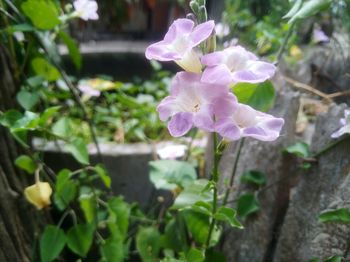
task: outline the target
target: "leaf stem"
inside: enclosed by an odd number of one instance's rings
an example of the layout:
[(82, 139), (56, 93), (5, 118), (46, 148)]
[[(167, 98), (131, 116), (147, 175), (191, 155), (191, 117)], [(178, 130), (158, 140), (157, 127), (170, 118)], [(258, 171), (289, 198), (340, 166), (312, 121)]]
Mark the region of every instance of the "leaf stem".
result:
[(284, 39), (281, 45), (279, 50), (278, 51), (277, 56), (276, 63), (279, 63), (285, 50), (290, 38), (291, 37), (295, 27), (296, 21), (294, 21), (291, 25), (289, 29), (288, 30), (287, 34)]

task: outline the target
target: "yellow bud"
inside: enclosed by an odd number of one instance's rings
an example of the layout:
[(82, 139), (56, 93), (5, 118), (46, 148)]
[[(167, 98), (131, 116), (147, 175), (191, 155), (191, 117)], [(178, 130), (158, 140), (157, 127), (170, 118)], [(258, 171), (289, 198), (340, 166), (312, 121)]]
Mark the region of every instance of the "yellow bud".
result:
[(294, 58), (298, 60), (301, 59), (303, 55), (302, 51), (297, 45), (293, 45), (292, 47), (291, 45), (290, 51), (290, 55)]
[(24, 193), (25, 196), (28, 201), (32, 204), (39, 210), (51, 204), (50, 197), (52, 193), (52, 189), (49, 183), (45, 182), (37, 182), (37, 183), (31, 186), (25, 188)]

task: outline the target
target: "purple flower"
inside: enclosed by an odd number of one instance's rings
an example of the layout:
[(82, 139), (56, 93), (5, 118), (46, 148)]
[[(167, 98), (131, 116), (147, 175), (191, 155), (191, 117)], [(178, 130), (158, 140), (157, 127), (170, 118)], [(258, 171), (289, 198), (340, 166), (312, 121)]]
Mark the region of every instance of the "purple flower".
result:
[(350, 134), (350, 109), (346, 109), (345, 111), (344, 109), (344, 118), (341, 118), (340, 121), (340, 129), (335, 132), (330, 136), (333, 138), (337, 138), (345, 134)]
[(87, 99), (91, 97), (99, 97), (101, 93), (99, 90), (95, 89), (86, 83), (79, 83), (78, 88), (83, 94)]
[(203, 56), (201, 61), (207, 67), (203, 74), (202, 81), (212, 83), (231, 84), (235, 84), (240, 82), (255, 83), (263, 82), (270, 78), (274, 75), (276, 68), (273, 64), (265, 62), (259, 61), (257, 57), (252, 53), (240, 46), (233, 46), (220, 51)]
[(73, 4), (75, 10), (78, 16), (82, 19), (86, 21), (89, 20), (97, 20), (99, 17), (97, 13), (98, 7), (97, 2), (93, 0), (75, 0)]
[[(251, 137), (263, 141), (274, 141), (279, 137), (284, 121), (282, 118), (276, 118), (271, 115), (258, 111), (245, 104), (236, 103), (235, 97), (232, 94), (231, 97), (227, 97), (217, 101), (216, 105), (220, 105), (220, 108), (214, 108), (215, 115), (218, 120), (215, 124), (215, 131), (219, 133), (223, 138), (230, 140), (238, 140), (243, 137)], [(231, 109), (228, 114), (227, 109)], [(225, 107), (225, 111), (221, 110)]]
[[(200, 74), (181, 72), (176, 74), (171, 85), (170, 96), (163, 99), (157, 108), (161, 120), (165, 121), (170, 117), (171, 119), (168, 124), (168, 128), (171, 135), (175, 137), (180, 137), (187, 133), (193, 126), (210, 132), (214, 131), (214, 106), (217, 100), (223, 99), (224, 97), (229, 96), (229, 91), (225, 85), (211, 84), (200, 82), (201, 76)], [(221, 111), (225, 111), (227, 109), (217, 106)]]
[(213, 21), (209, 21), (196, 26), (192, 20), (188, 19), (176, 19), (170, 27), (163, 40), (153, 44), (148, 47), (145, 54), (147, 59), (154, 59), (160, 61), (175, 61), (180, 66), (187, 71), (196, 73), (200, 73), (202, 68), (198, 54), (195, 52), (194, 47), (198, 46), (202, 42), (208, 38), (211, 34), (215, 25)]
[(315, 28), (314, 28), (312, 36), (312, 39), (314, 43), (327, 43), (331, 40), (330, 39), (321, 29)]

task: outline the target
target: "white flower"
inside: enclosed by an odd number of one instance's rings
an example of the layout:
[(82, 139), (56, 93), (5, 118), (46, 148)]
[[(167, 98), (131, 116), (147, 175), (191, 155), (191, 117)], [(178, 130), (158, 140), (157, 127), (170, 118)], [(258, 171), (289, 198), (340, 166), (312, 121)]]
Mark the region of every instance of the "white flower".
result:
[(99, 17), (97, 13), (98, 7), (97, 2), (93, 0), (77, 0), (75, 1), (74, 1), (73, 5), (77, 13), (80, 18), (86, 21), (89, 20), (97, 20)]
[(220, 38), (222, 38), (228, 35), (229, 35), (230, 31), (230, 29), (228, 25), (223, 23), (219, 23), (215, 25), (215, 29), (216, 35)]
[(341, 118), (340, 121), (340, 129), (339, 129), (330, 136), (333, 138), (337, 138), (343, 135), (344, 134), (350, 134), (350, 109), (345, 109), (344, 112), (344, 118)]
[(160, 159), (167, 159), (174, 160), (180, 157), (182, 157), (184, 156), (187, 149), (187, 146), (183, 145), (169, 145), (157, 150), (157, 154), (159, 155)]

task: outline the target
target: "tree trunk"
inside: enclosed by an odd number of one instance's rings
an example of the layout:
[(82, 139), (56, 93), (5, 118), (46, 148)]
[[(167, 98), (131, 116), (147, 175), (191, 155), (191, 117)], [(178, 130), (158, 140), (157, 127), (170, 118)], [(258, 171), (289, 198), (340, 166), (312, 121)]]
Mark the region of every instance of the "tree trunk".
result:
[[(23, 262), (35, 260), (34, 255), (35, 237), (38, 226), (41, 220), (39, 214), (34, 208), (27, 203), (23, 195), (24, 187), (34, 183), (34, 178), (22, 173), (14, 165), (14, 161), (19, 154), (20, 148), (13, 139), (7, 129), (0, 126), (0, 261)], [(11, 70), (11, 61), (4, 46), (0, 45), (0, 110), (3, 112), (9, 109), (16, 107), (16, 98), (17, 87), (13, 78), (13, 70)]]

